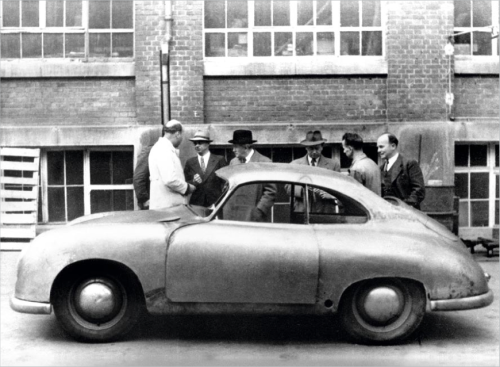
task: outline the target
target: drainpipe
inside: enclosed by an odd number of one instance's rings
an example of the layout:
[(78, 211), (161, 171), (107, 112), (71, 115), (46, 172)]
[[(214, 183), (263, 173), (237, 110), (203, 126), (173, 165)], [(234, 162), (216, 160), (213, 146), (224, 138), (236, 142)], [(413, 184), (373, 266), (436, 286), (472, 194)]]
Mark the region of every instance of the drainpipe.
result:
[(170, 90), (170, 67), (169, 69), (170, 61), (169, 43), (172, 38), (172, 24), (173, 20), (172, 13), (172, 0), (165, 0), (164, 3), (165, 36), (165, 42), (161, 46), (160, 56), (161, 68), (161, 82), (162, 124), (171, 119)]

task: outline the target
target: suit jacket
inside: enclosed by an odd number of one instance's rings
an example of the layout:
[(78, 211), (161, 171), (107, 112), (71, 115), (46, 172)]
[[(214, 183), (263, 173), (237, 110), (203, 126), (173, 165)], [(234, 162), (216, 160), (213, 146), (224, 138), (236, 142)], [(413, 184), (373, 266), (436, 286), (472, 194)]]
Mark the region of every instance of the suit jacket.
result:
[[(225, 159), (221, 156), (210, 153), (210, 157), (204, 173), (201, 169), (198, 156), (190, 158), (186, 162), (184, 169), (185, 178), (187, 182), (196, 186), (198, 188), (192, 193), (189, 204), (208, 207), (215, 203), (220, 196), (222, 192), (224, 181), (215, 175), (215, 171), (227, 165)], [(194, 177), (197, 173), (202, 179), (202, 183), (200, 184), (194, 182)]]
[[(391, 176), (391, 188), (395, 196), (399, 198), (409, 205), (414, 207), (420, 210), (420, 203), (425, 199), (425, 187), (423, 175), (418, 163), (414, 160), (405, 159), (400, 153), (397, 160), (388, 172)], [(382, 191), (383, 197), (388, 188), (385, 188), (384, 179), (385, 173), (384, 171), (386, 162), (379, 166), (381, 171)]]
[(150, 198), (150, 176), (148, 158), (149, 160), (149, 154), (153, 146), (154, 145), (144, 146), (137, 159), (137, 164), (134, 171), (133, 179), (133, 183), (134, 189), (138, 204), (141, 209), (148, 209), (143, 206)]
[[(224, 215), (225, 219), (248, 221), (258, 221), (265, 222), (271, 220), (270, 212), (275, 200), (277, 190), (277, 186), (273, 184), (268, 184), (266, 185), (260, 184), (241, 187), (236, 191), (237, 198), (230, 200), (236, 204), (231, 207), (224, 210)], [(255, 150), (249, 162), (245, 163), (246, 164), (256, 162), (272, 162), (269, 158), (262, 155)], [(234, 158), (230, 161), (230, 165), (242, 164), (238, 158)], [(254, 209), (258, 209), (262, 214), (260, 217), (256, 218)]]
[(171, 207), (187, 203), (184, 195), (187, 191), (188, 185), (185, 180), (181, 163), (176, 150), (168, 139), (161, 137), (151, 150), (149, 156), (149, 166), (151, 183), (150, 190), (150, 209), (157, 209)]
[[(310, 211), (314, 213), (331, 213), (335, 211), (335, 201), (327, 199), (323, 199), (318, 195), (311, 192), (309, 196), (311, 207)], [(340, 164), (337, 162), (325, 157), (322, 154), (316, 166), (316, 167), (338, 172), (340, 172)], [(294, 211), (299, 212), (304, 212), (304, 204), (303, 200), (304, 194), (300, 187), (296, 187), (295, 190)], [(309, 161), (306, 154), (304, 157), (295, 160), (291, 162), (291, 164), (304, 165), (309, 165)], [(291, 190), (287, 186), (287, 191)]]

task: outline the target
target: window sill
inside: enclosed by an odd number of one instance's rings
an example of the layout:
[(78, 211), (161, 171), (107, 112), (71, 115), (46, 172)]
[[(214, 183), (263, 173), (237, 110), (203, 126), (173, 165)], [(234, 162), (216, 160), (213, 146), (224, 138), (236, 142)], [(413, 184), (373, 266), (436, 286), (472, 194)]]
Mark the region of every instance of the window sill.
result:
[(338, 75), (387, 74), (388, 67), (387, 62), (384, 57), (379, 56), (373, 57), (362, 56), (324, 57), (309, 57), (305, 56), (286, 59), (277, 57), (244, 59), (228, 58), (212, 58), (204, 60), (204, 76), (263, 76), (270, 75), (274, 76), (279, 75)]
[(498, 56), (478, 56), (456, 55), (455, 58), (455, 74), (488, 74), (499, 75), (499, 60)]
[(93, 61), (87, 62), (84, 60), (64, 59), (62, 60), (1, 60), (0, 67), (0, 78), (24, 78), (63, 77), (131, 77), (135, 76), (135, 62), (131, 60)]

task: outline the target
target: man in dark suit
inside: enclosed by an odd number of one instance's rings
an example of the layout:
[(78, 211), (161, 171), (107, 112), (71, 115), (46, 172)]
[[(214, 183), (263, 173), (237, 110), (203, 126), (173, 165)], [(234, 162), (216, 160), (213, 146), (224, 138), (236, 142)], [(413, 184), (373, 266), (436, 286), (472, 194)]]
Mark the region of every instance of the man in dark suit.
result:
[(141, 210), (145, 210), (149, 209), (150, 189), (150, 174), (148, 161), (149, 155), (153, 145), (148, 145), (143, 148), (139, 154), (137, 160), (137, 164), (133, 176), (133, 183), (135, 194), (137, 199), (138, 205)]
[(407, 204), (417, 209), (420, 209), (420, 203), (425, 199), (425, 186), (422, 172), (417, 162), (414, 160), (407, 159), (398, 153), (398, 139), (391, 133), (381, 135), (377, 141), (378, 152), (384, 163), (380, 164), (382, 187), (382, 196), (394, 196), (402, 200)]
[[(268, 222), (271, 218), (270, 212), (275, 200), (277, 189), (276, 185), (272, 184), (254, 184), (241, 187), (236, 192), (237, 198), (233, 200), (235, 204), (232, 209), (225, 209), (224, 213), (225, 219), (239, 220), (261, 222)], [(236, 130), (233, 134), (233, 139), (228, 141), (233, 145), (233, 151), (236, 157), (231, 160), (230, 165), (244, 164), (258, 162), (272, 162), (269, 158), (262, 155), (252, 148), (252, 144), (256, 142), (253, 138), (251, 130)]]
[(212, 141), (210, 138), (208, 130), (204, 131), (200, 130), (195, 133), (193, 138), (188, 140), (193, 142), (197, 155), (187, 160), (185, 165), (184, 172), (186, 182), (195, 185), (197, 189), (193, 193), (190, 199), (190, 204), (199, 206), (208, 207), (215, 203), (222, 193), (224, 182), (214, 172), (227, 165), (224, 157), (212, 154), (209, 149), (209, 145)]

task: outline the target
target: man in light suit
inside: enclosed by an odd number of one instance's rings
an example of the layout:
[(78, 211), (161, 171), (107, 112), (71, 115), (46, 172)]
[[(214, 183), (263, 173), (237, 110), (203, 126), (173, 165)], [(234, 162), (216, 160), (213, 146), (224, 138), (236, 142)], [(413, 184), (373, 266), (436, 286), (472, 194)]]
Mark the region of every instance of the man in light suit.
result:
[(195, 191), (195, 186), (186, 182), (177, 150), (183, 139), (183, 128), (181, 123), (176, 120), (172, 120), (167, 123), (163, 129), (165, 134), (152, 148), (149, 155), (150, 185), (150, 209), (156, 209), (172, 207), (178, 205), (186, 204), (186, 196)]
[[(340, 172), (340, 164), (337, 162), (322, 155), (323, 148), (326, 141), (322, 136), (321, 132), (316, 130), (317, 131), (310, 131), (306, 134), (306, 138), (299, 143), (306, 148), (307, 154), (303, 157), (292, 161), (291, 164), (303, 165), (307, 165), (333, 171)], [(310, 196), (311, 208), (311, 213), (332, 213), (336, 211), (336, 199), (331, 195), (320, 189), (313, 189)], [(303, 193), (300, 188), (296, 187), (295, 192), (294, 210), (297, 212), (304, 212)]]
[(215, 203), (220, 196), (222, 192), (224, 181), (215, 175), (215, 171), (227, 165), (224, 157), (212, 154), (209, 149), (209, 145), (212, 141), (208, 130), (198, 130), (193, 138), (189, 139), (194, 145), (197, 155), (187, 160), (185, 165), (184, 172), (185, 178), (187, 182), (197, 187), (196, 191), (191, 195), (190, 204), (199, 206), (208, 207)]
[(391, 133), (381, 135), (377, 141), (378, 152), (384, 163), (380, 164), (382, 187), (382, 196), (394, 196), (402, 200), (407, 204), (417, 209), (420, 209), (420, 203), (425, 199), (425, 187), (423, 175), (418, 163), (414, 160), (407, 159), (398, 153), (398, 139)]
[[(239, 188), (235, 194), (237, 197), (230, 200), (236, 204), (231, 208), (227, 208), (224, 213), (225, 219), (261, 222), (269, 222), (271, 218), (270, 212), (275, 200), (277, 189), (276, 185), (272, 184), (255, 184)], [(270, 159), (262, 155), (252, 148), (252, 144), (256, 142), (253, 138), (251, 130), (236, 130), (233, 134), (233, 139), (228, 141), (233, 145), (233, 150), (235, 157), (230, 161), (230, 165), (264, 162), (271, 162)]]

